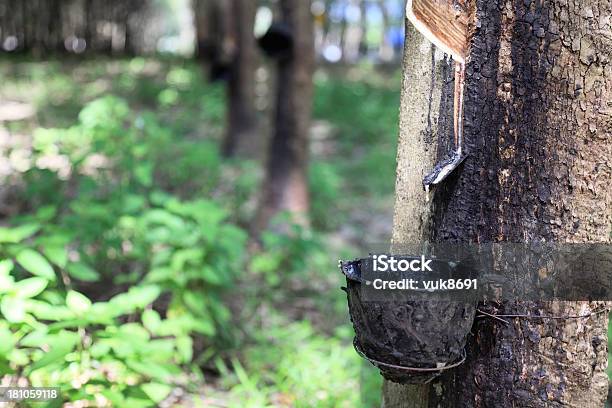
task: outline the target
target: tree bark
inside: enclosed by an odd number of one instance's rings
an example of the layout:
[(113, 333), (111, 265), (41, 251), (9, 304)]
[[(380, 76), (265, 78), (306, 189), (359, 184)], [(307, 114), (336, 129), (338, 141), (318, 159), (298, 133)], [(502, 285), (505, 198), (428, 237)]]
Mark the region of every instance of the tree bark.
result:
[(232, 0), (230, 12), (232, 17), (230, 21), (234, 46), (229, 71), (228, 88), (228, 127), (222, 147), (222, 151), (227, 158), (236, 155), (244, 156), (253, 150), (257, 131), (256, 126), (256, 113), (254, 103), (255, 91), (256, 46), (253, 32), (256, 3), (251, 0)]
[[(400, 132), (397, 159), (396, 197), (392, 238), (392, 247), (403, 247), (426, 240), (430, 233), (429, 223), (431, 208), (423, 192), (422, 178), (435, 164), (436, 150), (432, 144), (434, 135), (449, 135), (452, 131), (451, 125), (452, 121), (449, 117), (452, 101), (448, 83), (450, 70), (445, 63), (440, 61), (441, 55), (411, 24), (407, 23), (403, 65), (400, 118), (399, 125)], [(382, 406), (386, 408), (415, 408), (428, 407), (429, 385), (400, 385), (384, 380)]]
[[(610, 29), (611, 1), (513, 0), (476, 0), (477, 22), (467, 69), (465, 108), (465, 147), (470, 155), (459, 170), (435, 191), (428, 204), (419, 186), (435, 150), (440, 157), (452, 140), (452, 82), (448, 63), (429, 59), (432, 74), (426, 75), (427, 47), (420, 47), (421, 39), (411, 27), (407, 30), (398, 163), (394, 242), (409, 241), (414, 237), (446, 242), (522, 242), (609, 243), (612, 213), (611, 170), (609, 159), (612, 155), (612, 123), (609, 102), (612, 98), (612, 37)], [(426, 386), (401, 386), (386, 383), (383, 389), (384, 407), (603, 407), (607, 392), (607, 314), (601, 313), (584, 319), (542, 320), (511, 319), (507, 325), (495, 320), (477, 320), (469, 340), (466, 363)], [(602, 306), (600, 302), (518, 302), (499, 305), (498, 314), (585, 315)]]
[(312, 107), (314, 62), (314, 49), (313, 24), (309, 3), (301, 0), (281, 0), (280, 7), (284, 22), (291, 30), (293, 45), (290, 55), (280, 58), (278, 65), (275, 128), (268, 152), (267, 176), (265, 184), (262, 203), (254, 229), (259, 230), (266, 227), (270, 219), (279, 212), (287, 211), (294, 215), (294, 221), (306, 223), (309, 206), (309, 198), (307, 172), (308, 162), (308, 138)]
[(222, 42), (221, 35), (223, 31), (221, 26), (222, 22), (220, 6), (217, 0), (193, 0), (194, 22), (196, 33), (196, 56), (203, 61), (211, 61), (219, 51)]
[[(9, 36), (16, 36), (18, 41), (16, 51), (30, 52), (36, 56), (66, 53), (66, 40), (73, 37), (85, 39), (87, 51), (108, 53), (130, 51), (127, 47), (130, 31), (128, 21), (131, 17), (144, 12), (148, 0), (133, 0), (129, 2), (92, 0), (4, 0), (5, 12), (0, 21), (2, 42)], [(98, 32), (98, 25), (103, 22), (114, 25), (113, 33), (102, 34)]]

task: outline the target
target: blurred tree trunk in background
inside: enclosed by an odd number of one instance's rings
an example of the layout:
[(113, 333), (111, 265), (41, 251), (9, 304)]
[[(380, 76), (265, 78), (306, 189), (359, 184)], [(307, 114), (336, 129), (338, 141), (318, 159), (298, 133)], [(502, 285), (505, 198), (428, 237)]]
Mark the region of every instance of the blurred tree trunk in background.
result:
[(382, 21), (382, 34), (380, 48), (379, 52), (384, 62), (388, 62), (394, 60), (395, 54), (394, 50), (389, 38), (387, 37), (390, 27), (391, 27), (389, 15), (385, 2), (385, 0), (380, 0), (376, 3), (380, 10)]
[(114, 53), (124, 53), (133, 54), (137, 52), (134, 38), (137, 30), (143, 27), (134, 27), (132, 20), (143, 13), (151, 0), (0, 0), (0, 47), (3, 51), (16, 52), (30, 52), (36, 55), (71, 52), (72, 53), (92, 52), (109, 54)]
[[(572, 1), (550, 0), (537, 2), (508, 0), (477, 0), (479, 28), (475, 33), (467, 71), (467, 89), (465, 101), (465, 147), (470, 154), (459, 171), (435, 190), (433, 200), (427, 202), (420, 181), (431, 165), (432, 140), (452, 140), (452, 70), (446, 61), (437, 61), (423, 44), (425, 39), (408, 26), (405, 56), (394, 226), (394, 242), (409, 242), (412, 238), (446, 242), (610, 242), (612, 194), (608, 183), (612, 176), (609, 160), (612, 155), (611, 124), (609, 102), (612, 98), (612, 45), (609, 38), (598, 33), (609, 29), (612, 1)], [(603, 407), (607, 391), (607, 313), (599, 313), (583, 319), (508, 319), (508, 324), (490, 319), (476, 320), (467, 347), (467, 362), (426, 386), (403, 386), (386, 382), (383, 388), (384, 407)], [(586, 315), (602, 307), (602, 302), (518, 302), (498, 304), (495, 314)]]
[(359, 47), (358, 45), (359, 55), (367, 57), (368, 49), (368, 41), (367, 37), (368, 29), (368, 23), (367, 16), (368, 6), (364, 0), (359, 0), (360, 17), (359, 26), (360, 30)]
[(196, 39), (196, 56), (203, 61), (211, 61), (216, 60), (222, 46), (224, 29), (223, 27), (222, 6), (219, 0), (193, 0), (193, 7), (195, 19)]
[(194, 0), (193, 4), (195, 17), (196, 39), (196, 55), (199, 60), (205, 64), (209, 71), (209, 81), (228, 80), (231, 61), (235, 52), (236, 41), (233, 29), (234, 24), (233, 5), (234, 0), (229, 1), (215, 0)]
[(342, 54), (342, 61), (346, 61), (347, 54), (347, 37), (348, 25), (345, 13), (342, 17), (338, 31), (339, 31), (339, 46), (341, 50)]
[(280, 0), (280, 8), (284, 23), (291, 31), (293, 45), (289, 55), (279, 58), (278, 65), (276, 107), (274, 124), (275, 128), (270, 144), (268, 156), (267, 173), (260, 210), (255, 225), (256, 231), (266, 227), (273, 216), (282, 211), (289, 211), (296, 222), (306, 223), (309, 207), (308, 176), (307, 177), (309, 144), (308, 139), (311, 116), (313, 91), (314, 55), (313, 19), (310, 10), (310, 2), (299, 0)]
[(256, 115), (254, 103), (255, 97), (256, 45), (254, 35), (254, 23), (256, 7), (256, 2), (252, 0), (232, 0), (229, 12), (231, 18), (227, 20), (230, 26), (232, 50), (229, 67), (228, 88), (228, 103), (227, 116), (228, 124), (222, 148), (223, 154), (227, 157), (237, 155), (247, 155), (253, 148), (257, 132)]
[(208, 67), (210, 80), (227, 80), (227, 122), (226, 131), (221, 148), (223, 154), (227, 157), (238, 155), (248, 155), (256, 137), (256, 113), (254, 105), (255, 96), (256, 44), (253, 32), (256, 7), (256, 2), (249, 0), (195, 0), (193, 4), (197, 37), (197, 57)]

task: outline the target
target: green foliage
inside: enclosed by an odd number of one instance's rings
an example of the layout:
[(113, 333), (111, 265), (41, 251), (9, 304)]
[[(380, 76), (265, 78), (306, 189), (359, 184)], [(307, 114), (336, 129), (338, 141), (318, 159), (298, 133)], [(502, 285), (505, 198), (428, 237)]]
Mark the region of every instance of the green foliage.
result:
[(324, 162), (315, 162), (310, 165), (309, 172), (309, 186), (311, 193), (311, 203), (310, 214), (315, 225), (318, 229), (325, 230), (329, 230), (337, 228), (343, 220), (335, 211), (329, 211), (342, 206), (345, 201), (341, 195), (344, 180), (341, 177), (338, 170), (333, 164)]
[(330, 80), (326, 78), (316, 78), (316, 94), (314, 108), (315, 117), (330, 121), (337, 126), (339, 134), (336, 138), (339, 150), (336, 155), (344, 159), (332, 162), (350, 189), (355, 191), (356, 195), (368, 195), (375, 194), (381, 196), (391, 194), (394, 190), (395, 163), (398, 129), (399, 83), (394, 82), (387, 88), (371, 84), (365, 78), (359, 81), (337, 80)]
[(299, 225), (290, 223), (287, 215), (281, 214), (273, 221), (283, 229), (287, 227), (288, 231), (284, 232), (278, 230), (264, 231), (261, 237), (263, 245), (262, 251), (253, 256), (250, 266), (251, 271), (255, 274), (263, 277), (265, 284), (265, 294), (276, 294), (276, 289), (287, 287), (287, 282), (292, 278), (303, 279), (314, 271), (321, 271), (325, 269), (328, 259), (320, 237)]
[(191, 330), (207, 336), (215, 336), (217, 326), (229, 331), (228, 325), (230, 313), (221, 301), (220, 294), (223, 289), (229, 287), (237, 276), (243, 262), (243, 251), (247, 236), (241, 229), (227, 222), (227, 213), (212, 202), (204, 200), (182, 202), (174, 198), (158, 194), (151, 199), (161, 206), (145, 211), (137, 216), (125, 216), (120, 221), (123, 239), (134, 244), (130, 254), (137, 259), (150, 257), (149, 271), (143, 281), (160, 285), (173, 294), (172, 301), (167, 312), (168, 316)]
[[(86, 105), (78, 116), (78, 124), (68, 128), (36, 129), (33, 142), (33, 165), (25, 174), (28, 183), (23, 195), (34, 209), (13, 219), (14, 226), (0, 228), (0, 336), (3, 345), (0, 366), (2, 374), (25, 377), (35, 386), (61, 386), (63, 400), (87, 399), (98, 405), (127, 406), (154, 406), (167, 397), (174, 386), (188, 384), (187, 372), (192, 371), (194, 335), (210, 346), (231, 339), (230, 312), (223, 303), (222, 294), (230, 288), (242, 269), (247, 234), (231, 222), (230, 214), (217, 203), (201, 198), (216, 188), (221, 171), (221, 160), (214, 143), (204, 140), (180, 140), (150, 112), (133, 112), (125, 99), (106, 95)], [(41, 168), (38, 164), (46, 157), (66, 157), (66, 168)], [(118, 289), (111, 296), (96, 289), (111, 285)], [(175, 74), (177, 83), (186, 79)]]
[[(155, 380), (170, 383), (185, 381), (181, 376), (180, 364), (186, 363), (184, 340), (189, 335), (189, 329), (176, 327), (170, 319), (160, 319), (154, 331), (136, 322), (125, 324), (125, 317), (137, 317), (158, 298), (162, 290), (160, 286), (150, 284), (134, 286), (126, 294), (119, 294), (106, 301), (95, 302), (82, 293), (57, 282), (56, 273), (65, 274), (58, 265), (37, 251), (36, 238), (24, 237), (19, 228), (4, 229), (9, 235), (22, 237), (1, 244), (0, 249), (3, 259), (0, 263), (0, 312), (3, 318), (0, 322), (0, 372), (5, 375), (25, 375), (33, 386), (60, 386), (65, 400), (89, 399), (98, 403), (111, 400), (115, 406), (152, 406), (161, 395), (150, 395), (145, 388)], [(64, 259), (56, 252), (55, 261)], [(163, 334), (159, 334), (164, 326), (168, 327)]]
[[(37, 108), (36, 120), (10, 125), (12, 131), (32, 134), (32, 153), (20, 169), (23, 187), (19, 195), (20, 212), (0, 227), (0, 377), (24, 378), (34, 385), (61, 386), (63, 401), (89, 400), (90, 406), (158, 406), (176, 386), (189, 390), (191, 380), (204, 381), (197, 366), (215, 364), (222, 377), (213, 384), (233, 406), (285, 405), (334, 407), (378, 405), (380, 378), (376, 370), (362, 363), (351, 347), (352, 331), (347, 325), (346, 304), (339, 287), (341, 276), (332, 273), (334, 253), (344, 248), (328, 248), (326, 232), (334, 235), (355, 209), (369, 209), (360, 197), (387, 200), (393, 190), (398, 86), (384, 86), (368, 81), (317, 79), (314, 115), (330, 124), (329, 153), (314, 152), (309, 172), (312, 200), (311, 217), (314, 230), (293, 226), (285, 219), (263, 235), (260, 249), (246, 251), (246, 234), (240, 227), (252, 219), (263, 172), (260, 162), (222, 159), (217, 147), (226, 117), (224, 84), (207, 85), (196, 62), (141, 57), (123, 60), (80, 60), (78, 64), (51, 62), (0, 64), (0, 74), (7, 78), (1, 89), (8, 98), (28, 95)], [(305, 298), (311, 310), (299, 309)]]
[(380, 405), (379, 399), (381, 380), (376, 370), (371, 366), (364, 364), (356, 354), (347, 340), (349, 331), (339, 330), (337, 334), (332, 336), (321, 335), (306, 321), (296, 323), (279, 322), (261, 333), (257, 343), (246, 348), (244, 352), (244, 365), (235, 359), (231, 361), (232, 373), (219, 361), (220, 370), (225, 373), (224, 380), (236, 400), (232, 406), (260, 407), (264, 406), (285, 405), (299, 407), (370, 407)]

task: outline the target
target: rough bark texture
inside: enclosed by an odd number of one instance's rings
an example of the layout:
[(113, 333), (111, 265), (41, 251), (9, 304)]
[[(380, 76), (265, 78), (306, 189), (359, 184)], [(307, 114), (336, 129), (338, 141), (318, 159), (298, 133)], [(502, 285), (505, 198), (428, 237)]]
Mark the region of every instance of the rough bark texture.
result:
[[(408, 23), (406, 27), (406, 39), (404, 52), (399, 129), (400, 129), (397, 162), (396, 197), (392, 243), (392, 251), (419, 243), (428, 237), (431, 208), (423, 191), (422, 180), (435, 164), (438, 149), (432, 144), (435, 137), (442, 141), (447, 139), (452, 141), (452, 85), (449, 81), (452, 76), (452, 70), (449, 64), (440, 59), (444, 56), (435, 50), (431, 44)], [(401, 385), (385, 380), (383, 387), (383, 408), (399, 407), (410, 408), (428, 407), (430, 385)]]
[[(468, 62), (465, 108), (465, 147), (470, 155), (458, 172), (435, 191), (430, 213), (420, 188), (420, 178), (431, 165), (426, 135), (433, 134), (441, 152), (448, 146), (450, 117), (448, 84), (409, 73), (405, 74), (400, 142), (394, 241), (430, 235), (435, 241), (497, 242), (610, 242), (612, 192), (610, 188), (612, 147), (612, 82), (612, 33), (610, 25), (612, 1), (478, 0), (476, 29)], [(606, 313), (601, 313), (586, 319), (550, 320), (510, 319), (508, 326), (496, 320), (480, 320), (473, 326), (466, 364), (428, 386), (428, 390), (386, 384), (384, 390), (385, 406), (410, 407), (603, 407), (607, 391)], [(552, 315), (585, 315), (602, 304), (583, 302), (518, 303), (498, 305), (494, 312)], [(416, 47), (407, 45), (406, 69), (427, 59)], [(408, 30), (408, 43), (420, 42), (420, 38)], [(412, 231), (416, 222), (426, 233)], [(438, 62), (433, 71), (448, 70), (437, 66), (447, 62)], [(438, 116), (438, 131), (432, 126)]]
[(230, 20), (233, 44), (233, 52), (229, 68), (228, 89), (228, 129), (221, 149), (226, 156), (241, 155), (247, 155), (254, 145), (254, 139), (256, 135), (256, 115), (254, 103), (255, 93), (256, 45), (253, 33), (256, 3), (251, 0), (232, 0), (230, 10)]
[(256, 230), (265, 227), (273, 216), (282, 211), (287, 211), (293, 214), (296, 221), (304, 222), (309, 208), (308, 182), (307, 178), (308, 156), (308, 138), (312, 107), (314, 60), (313, 24), (309, 2), (298, 0), (282, 0), (280, 4), (283, 20), (292, 31), (293, 47), (289, 56), (281, 58), (278, 63), (277, 96), (276, 101), (275, 128), (269, 151), (266, 183), (262, 205), (258, 219)]

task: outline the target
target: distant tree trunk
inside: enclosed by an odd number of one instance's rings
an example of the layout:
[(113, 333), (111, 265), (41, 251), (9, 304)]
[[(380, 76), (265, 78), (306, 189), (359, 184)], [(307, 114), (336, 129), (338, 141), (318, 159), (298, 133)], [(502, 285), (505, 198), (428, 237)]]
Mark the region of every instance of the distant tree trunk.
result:
[(309, 199), (307, 174), (309, 145), (308, 140), (312, 107), (314, 62), (313, 20), (310, 11), (310, 3), (302, 0), (281, 0), (280, 7), (284, 22), (291, 30), (293, 45), (290, 55), (280, 59), (278, 63), (277, 95), (276, 100), (275, 128), (269, 149), (266, 179), (262, 204), (255, 229), (265, 228), (272, 217), (283, 210), (293, 214), (295, 221), (306, 222), (309, 208)]
[(65, 3), (61, 1), (56, 0), (50, 2), (51, 6), (50, 5), (49, 19), (48, 23), (50, 44), (48, 46), (48, 52), (54, 52), (61, 53), (66, 52), (64, 34), (64, 29), (63, 8)]
[(389, 61), (394, 60), (395, 55), (395, 51), (392, 45), (390, 40), (387, 36), (389, 27), (391, 26), (390, 22), (389, 13), (386, 5), (384, 0), (379, 0), (377, 4), (380, 10), (382, 19), (382, 33), (380, 47), (379, 51), (381, 56), (384, 61)]
[(195, 20), (196, 38), (196, 54), (199, 59), (210, 62), (220, 46), (221, 41), (220, 36), (221, 31), (220, 26), (221, 22), (221, 15), (218, 0), (193, 0), (193, 8)]
[(134, 42), (134, 34), (131, 22), (131, 13), (129, 9), (124, 16), (123, 24), (125, 32), (124, 49), (124, 53), (128, 55), (132, 56), (136, 55), (136, 50)]
[[(15, 6), (13, 9), (16, 15), (18, 12), (20, 16), (21, 25), (21, 29), (17, 31), (22, 34), (18, 36), (22, 48), (27, 50), (31, 48), (31, 43), (32, 31), (30, 26), (26, 22), (26, 16), (28, 12), (28, 7), (27, 2), (23, 1), (20, 5)], [(6, 33), (3, 32), (3, 36), (6, 37)], [(8, 9), (12, 9), (9, 5)], [(8, 11), (6, 8), (5, 13)], [(18, 7), (19, 11), (16, 11)]]
[[(9, 51), (30, 52), (38, 56), (54, 53), (77, 52), (90, 51), (108, 53), (121, 53), (135, 51), (131, 46), (130, 37), (134, 34), (129, 26), (130, 18), (144, 11), (149, 0), (133, 0), (129, 1), (113, 0), (5, 0), (0, 2), (0, 34), (1, 45), (6, 46)], [(13, 37), (5, 44), (7, 37)]]
[(88, 51), (92, 51), (94, 47), (95, 36), (95, 32), (94, 21), (95, 21), (94, 14), (94, 4), (93, 0), (84, 0), (84, 4), (83, 8), (85, 16), (85, 30), (84, 28), (85, 35), (86, 47)]
[(359, 24), (360, 28), (359, 48), (359, 57), (367, 57), (368, 50), (369, 46), (367, 36), (368, 32), (367, 9), (367, 5), (365, 0), (359, 0), (360, 16), (360, 20)]
[[(437, 189), (428, 204), (420, 187), (422, 177), (432, 164), (433, 138), (443, 147), (443, 140), (452, 140), (452, 71), (445, 61), (436, 61), (421, 45), (424, 39), (408, 26), (405, 55), (395, 216), (394, 241), (401, 242), (413, 237), (450, 242), (610, 242), (612, 192), (610, 188), (612, 147), (609, 102), (612, 98), (612, 48), (609, 37), (599, 33), (610, 28), (608, 18), (612, 12), (611, 0), (560, 1), (477, 0), (477, 27), (468, 64), (465, 112), (465, 146), (470, 154), (458, 172)], [(477, 320), (468, 344), (466, 363), (426, 386), (403, 386), (386, 382), (383, 388), (384, 407), (604, 407), (607, 390), (607, 315), (603, 313), (579, 320), (540, 320), (510, 319), (507, 325), (494, 320)], [(518, 302), (500, 305), (499, 313), (528, 313), (546, 315), (586, 315), (602, 305), (597, 302)]]
[(347, 39), (347, 33), (349, 26), (344, 14), (341, 20), (339, 30), (338, 28), (339, 34), (339, 46), (342, 52), (342, 60), (343, 62), (347, 60), (348, 50), (349, 49), (347, 45)]
[(229, 67), (228, 89), (228, 122), (227, 131), (223, 142), (222, 151), (227, 158), (236, 155), (247, 155), (252, 149), (254, 140), (256, 136), (256, 115), (254, 103), (255, 93), (256, 45), (254, 35), (255, 2), (251, 0), (232, 0), (229, 12), (231, 17), (229, 21), (233, 45), (233, 50)]

